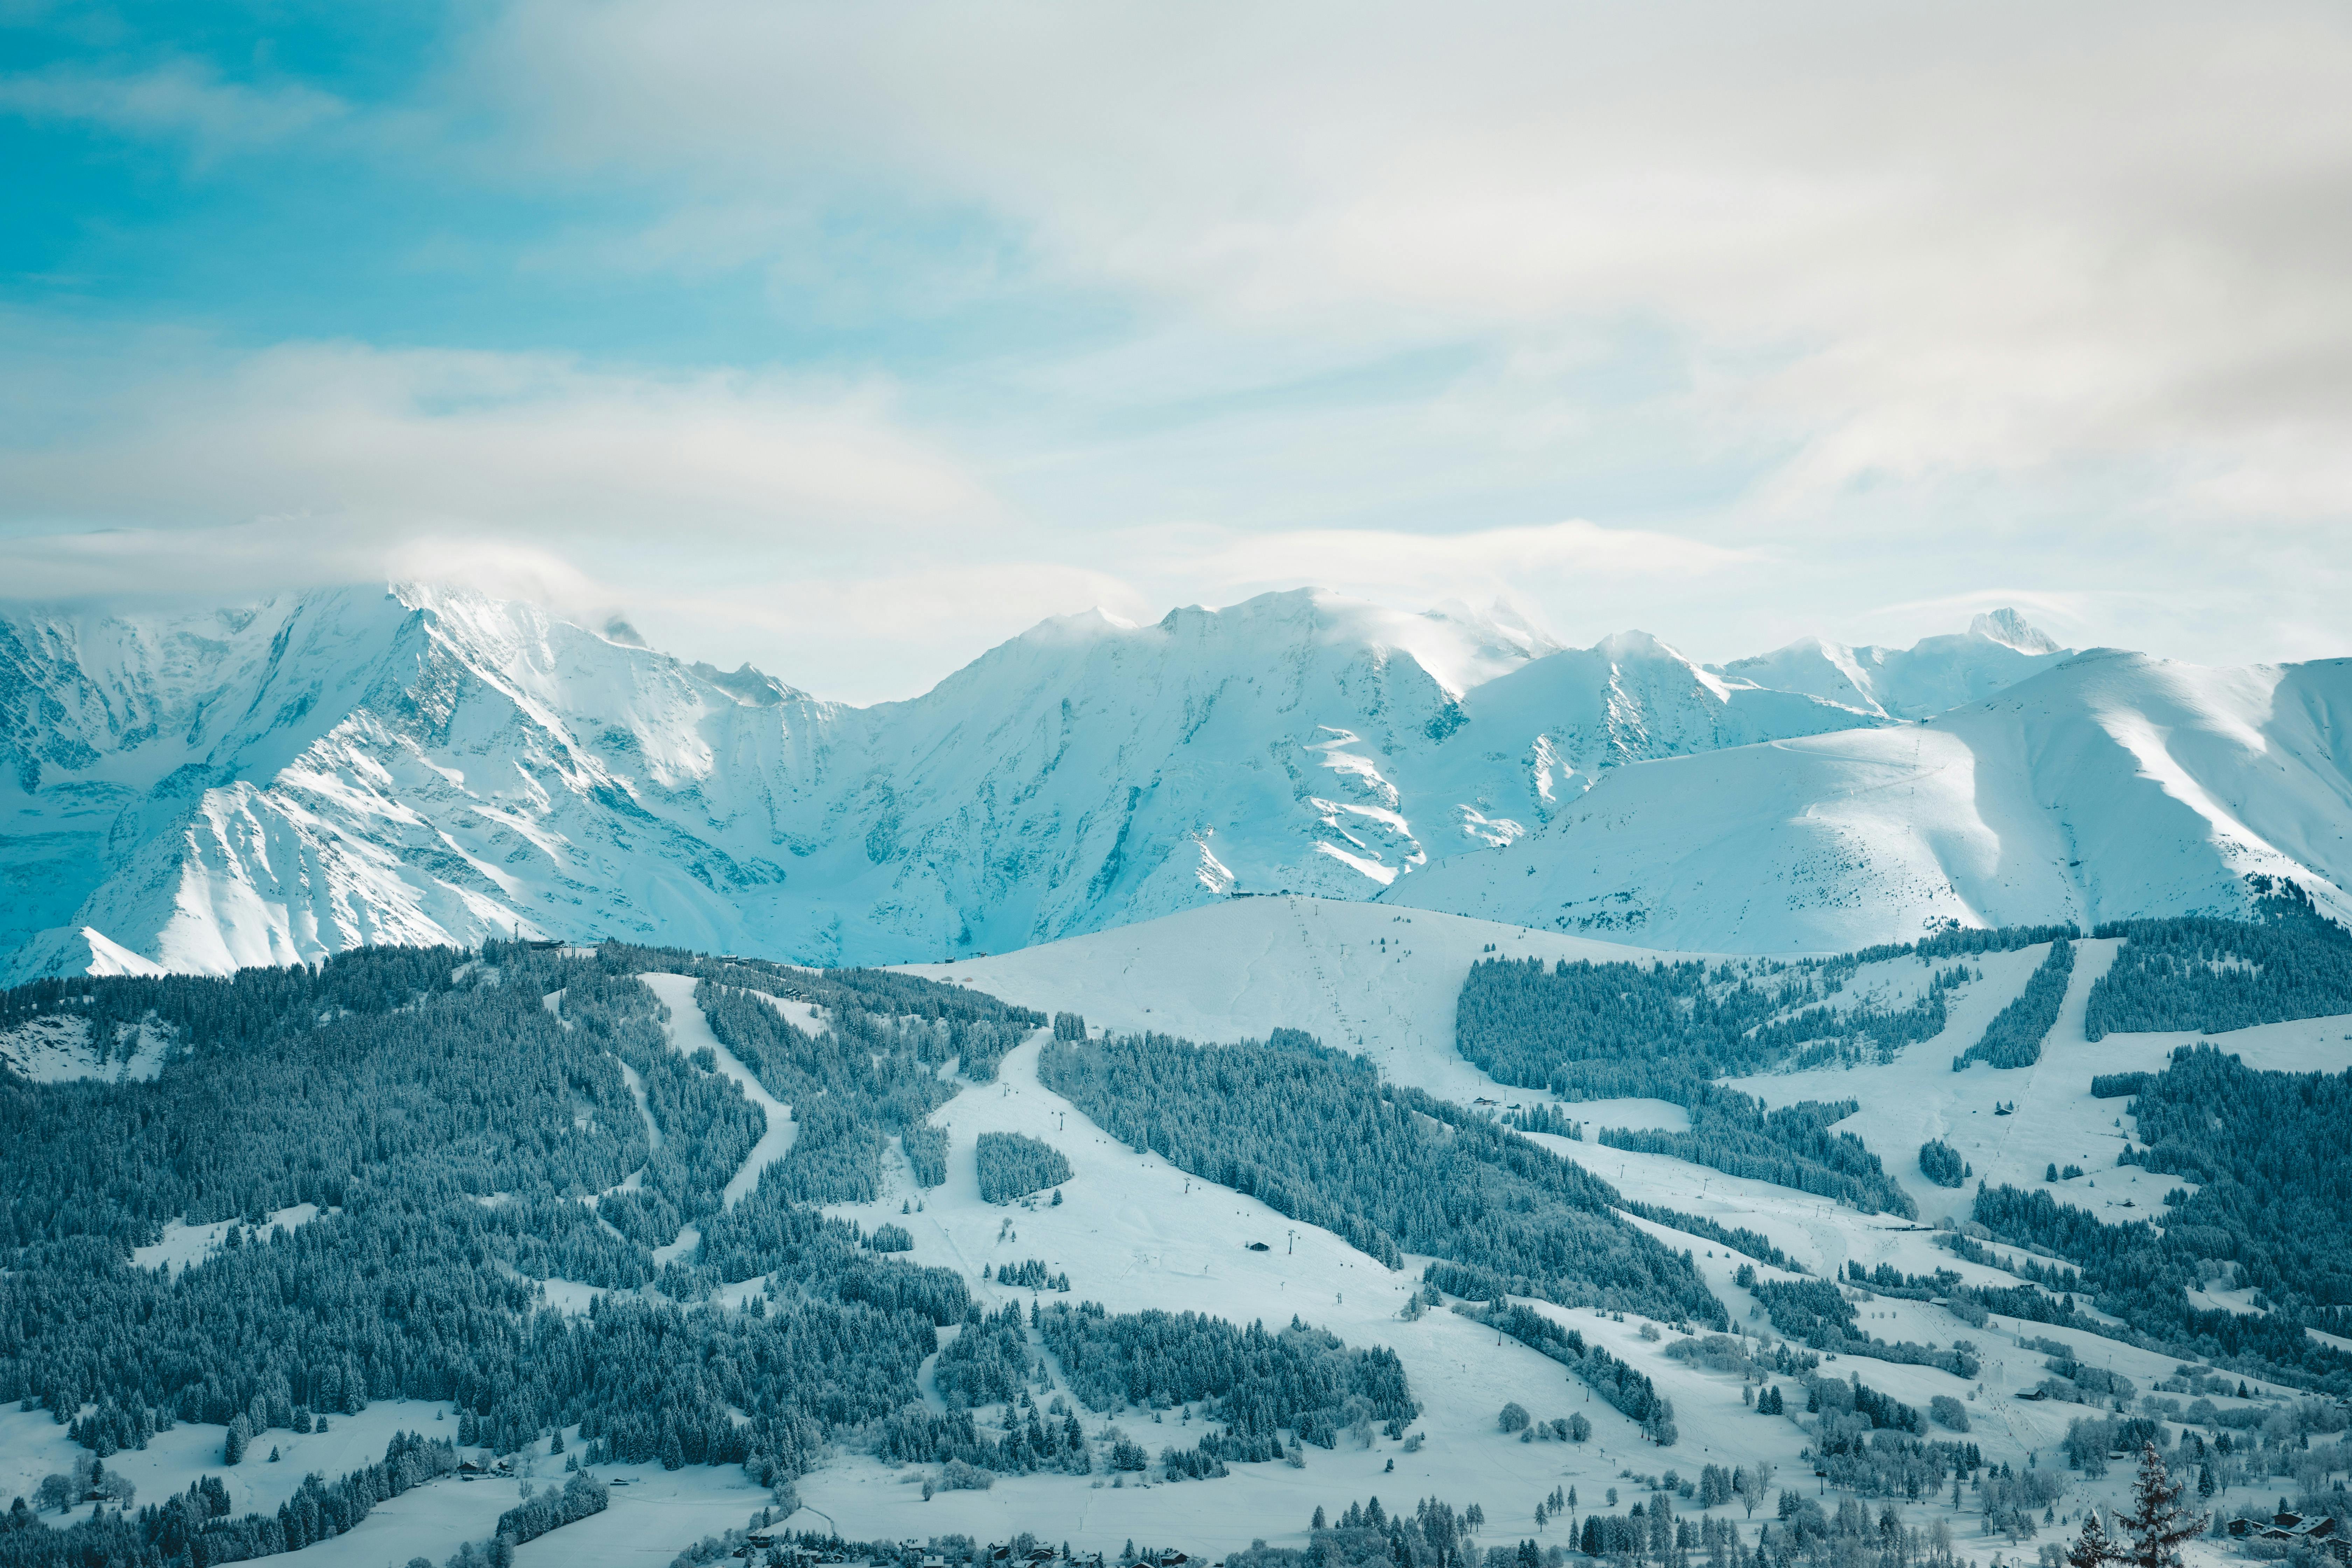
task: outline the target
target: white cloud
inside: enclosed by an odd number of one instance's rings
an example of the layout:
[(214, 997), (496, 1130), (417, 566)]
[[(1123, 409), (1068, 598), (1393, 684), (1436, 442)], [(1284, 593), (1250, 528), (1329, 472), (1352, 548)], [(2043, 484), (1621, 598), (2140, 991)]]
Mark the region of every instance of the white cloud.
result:
[(1466, 338), (1536, 350), (1597, 320), (1655, 319), (1693, 343), (1717, 423), (1794, 447), (1769, 500), (1785, 507), (1858, 481), (2131, 460), (2167, 469), (2188, 455), (2204, 477), (2181, 500), (2304, 516), (2340, 491), (2336, 440), (2352, 382), (2352, 298), (2339, 285), (2345, 211), (2329, 195), (2352, 170), (2352, 26), (2339, 7), (2282, 2), (2221, 11), (2189, 5), (1631, 8), (1523, 4), (1410, 6), (924, 6), (882, 11), (735, 0), (610, 0), (589, 6), (524, 0), (489, 37), (472, 84), (512, 112), (544, 166), (679, 180), (699, 211), (871, 189), (1001, 220), (1064, 277), (1124, 285), (1253, 342), (1310, 335), (1375, 347)]
[(2352, 296), (2340, 284), (2352, 162), (2352, 20), (2316, 5), (1883, 7), (1338, 6), (921, 5), (892, 11), (759, 0), (522, 0), (477, 31), (436, 98), (378, 111), (230, 84), (197, 69), (0, 78), (0, 110), (187, 138), (215, 154), (334, 128), (368, 154), (439, 155), (436, 177), (542, 184), (641, 210), (635, 233), (567, 226), (524, 247), (523, 269), (690, 291), (745, 273), (839, 364), (897, 363), (907, 380), (721, 367), (650, 370), (570, 356), (304, 342), (248, 353), (188, 338), (77, 342), (78, 326), (0, 321), (0, 577), (15, 594), (255, 587), (382, 574), (458, 578), (593, 616), (621, 608), (657, 644), (856, 700), (908, 693), (1038, 617), (1102, 604), (1131, 618), (1311, 582), (1412, 607), (1512, 590), (1576, 642), (1639, 625), (1706, 658), (1737, 658), (1804, 633), (1899, 643), (2019, 601), (2074, 643), (2120, 643), (2219, 661), (2344, 652), (2351, 524)]
[(887, 389), (724, 372), (661, 376), (587, 368), (566, 357), (434, 350), (384, 351), (350, 343), (301, 343), (185, 365), (115, 391), (86, 428), (0, 448), (0, 485), (16, 513), (208, 526), (278, 516), (343, 531), (551, 530), (566, 539), (668, 534), (713, 546), (772, 539), (818, 551), (840, 546), (844, 529), (878, 530), (990, 516), (989, 498), (954, 462), (892, 423)]

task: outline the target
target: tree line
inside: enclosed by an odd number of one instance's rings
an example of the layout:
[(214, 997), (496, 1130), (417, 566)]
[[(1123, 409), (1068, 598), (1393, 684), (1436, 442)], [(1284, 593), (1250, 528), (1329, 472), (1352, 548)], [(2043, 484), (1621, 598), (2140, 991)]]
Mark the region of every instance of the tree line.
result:
[(1398, 1359), (1388, 1348), (1350, 1349), (1328, 1331), (1311, 1328), (1297, 1319), (1271, 1332), (1261, 1321), (1244, 1327), (1203, 1314), (1157, 1310), (1113, 1315), (1093, 1301), (1034, 1309), (1043, 1342), (1054, 1352), (1079, 1400), (1097, 1412), (1129, 1405), (1157, 1409), (1192, 1405), (1242, 1436), (1267, 1436), (1281, 1429), (1296, 1430), (1301, 1441), (1330, 1448), (1340, 1430), (1362, 1423), (1408, 1422), (1419, 1412)]
[(1612, 1212), (1623, 1201), (1610, 1184), (1486, 1118), (1411, 1089), (1382, 1083), (1369, 1062), (1280, 1029), (1269, 1040), (1207, 1048), (1160, 1035), (1048, 1043), (1040, 1057), (1040, 1079), (1132, 1148), (1157, 1152), (1185, 1172), (1257, 1197), (1288, 1216), (1329, 1229), (1392, 1268), (1407, 1248), (1474, 1269), (1480, 1285), (1457, 1293), (1536, 1295), (1568, 1305), (1601, 1305), (1722, 1326), (1727, 1320), (1686, 1255), (1671, 1251)]
[(2352, 933), (2319, 913), (2304, 889), (2285, 879), (2257, 876), (2248, 879), (2254, 896), (2254, 919), (2240, 921), (2199, 916), (2130, 921), (2101, 925), (2096, 935), (2126, 939), (2108, 973), (2091, 987), (2084, 1028), (2094, 1041), (2110, 1033), (2189, 1030), (2216, 1034), (2262, 1024), (2352, 1013)]
[[(2074, 1265), (2099, 1308), (2123, 1320), (2152, 1348), (2329, 1392), (2352, 1392), (2352, 1357), (2305, 1334), (2305, 1324), (2338, 1331), (2352, 1310), (2352, 1243), (2341, 1226), (2309, 1223), (2313, 1215), (2345, 1213), (2352, 1205), (2352, 1160), (2339, 1131), (2352, 1113), (2352, 1074), (2261, 1072), (2208, 1045), (2177, 1049), (2166, 1069), (2139, 1083), (2132, 1109), (2144, 1147), (2126, 1146), (2121, 1162), (2196, 1181), (2198, 1190), (2173, 1189), (2161, 1229), (2143, 1220), (2111, 1226), (2044, 1191), (1979, 1187), (1973, 1215), (2001, 1239), (2041, 1246)], [(2244, 1314), (2196, 1309), (2185, 1294), (2219, 1273), (2255, 1289), (2268, 1313)]]
[[(0, 1286), (0, 1397), (46, 1406), (93, 1447), (132, 1446), (174, 1420), (213, 1423), (263, 1447), (267, 1432), (394, 1396), (453, 1403), (463, 1431), (500, 1452), (576, 1424), (594, 1460), (740, 1464), (762, 1482), (802, 1473), (835, 1433), (868, 1429), (917, 1396), (916, 1371), (971, 1304), (961, 1278), (877, 1252), (857, 1228), (809, 1206), (806, 1180), (785, 1160), (730, 1209), (719, 1194), (765, 1124), (731, 1082), (670, 1048), (658, 1000), (635, 976), (654, 968), (782, 983), (777, 974), (614, 943), (583, 955), (498, 943), (479, 953), (368, 949), (309, 967), (228, 976), (47, 983), (0, 994), (0, 1016), (74, 1014), (171, 1029), (176, 1048), (153, 1082), (33, 1085), (0, 1077), (0, 1236), (15, 1249)], [(881, 1121), (936, 1104), (908, 1068), (989, 1024), (1019, 1037), (1027, 1017), (949, 988), (851, 972), (813, 984), (834, 1017), (868, 1020), (812, 1037), (772, 1035), (761, 1068), (824, 1083), (810, 1103), (833, 1100)], [(130, 1255), (173, 1223), (228, 1222), (223, 1244), (180, 1267), (141, 1268)], [(587, 1313), (542, 1310), (538, 1282), (551, 1278), (605, 1287)], [(717, 1286), (767, 1275), (772, 1285), (740, 1311), (698, 1306)], [(263, 1215), (304, 1202), (323, 1211), (299, 1229), (263, 1227)], [(255, 1550), (312, 1530), (307, 1510), (300, 1530), (254, 1527)], [(702, 1237), (665, 1268), (652, 1247)], [(858, 1041), (897, 1040), (896, 1061), (877, 1047), (861, 1066)], [(746, 1011), (728, 1045), (754, 1050)], [(89, 1559), (151, 1560), (135, 1543)]]
[(2033, 971), (2022, 991), (1996, 1016), (1979, 1040), (1954, 1059), (1954, 1071), (1962, 1071), (1970, 1061), (1982, 1060), (1994, 1068), (2029, 1068), (2038, 1061), (2043, 1041), (2057, 1019), (2074, 970), (2074, 944), (2071, 940), (2053, 940), (2043, 962)]

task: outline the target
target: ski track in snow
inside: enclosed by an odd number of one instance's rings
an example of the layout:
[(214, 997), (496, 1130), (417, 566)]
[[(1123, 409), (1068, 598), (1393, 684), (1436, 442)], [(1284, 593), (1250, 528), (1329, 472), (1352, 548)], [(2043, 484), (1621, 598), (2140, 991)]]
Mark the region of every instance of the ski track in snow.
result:
[(730, 1209), (756, 1187), (763, 1169), (790, 1152), (797, 1136), (790, 1108), (775, 1099), (747, 1067), (718, 1040), (692, 996), (698, 982), (691, 976), (649, 973), (640, 977), (669, 1009), (670, 1016), (665, 1027), (672, 1048), (689, 1058), (706, 1048), (714, 1054), (719, 1073), (736, 1083), (748, 1100), (763, 1111), (767, 1129), (722, 1191), (722, 1206)]
[[(933, 1115), (951, 1140), (947, 1184), (924, 1193), (898, 1165), (877, 1202), (827, 1210), (863, 1224), (898, 1223), (916, 1238), (912, 1261), (961, 1270), (985, 1309), (1011, 1301), (1100, 1301), (1112, 1311), (1196, 1310), (1239, 1321), (1285, 1322), (1293, 1312), (1355, 1344), (1394, 1348), (1424, 1409), (1412, 1427), (1428, 1437), (1416, 1455), (1390, 1441), (1309, 1453), (1307, 1469), (1243, 1465), (1199, 1496), (1190, 1483), (1109, 1492), (1064, 1476), (1002, 1477), (988, 1493), (942, 1493), (922, 1505), (909, 1489), (929, 1471), (845, 1454), (800, 1483), (803, 1498), (851, 1536), (963, 1531), (991, 1541), (1033, 1527), (1087, 1547), (1155, 1539), (1219, 1554), (1262, 1537), (1277, 1545), (1304, 1545), (1306, 1514), (1372, 1495), (1481, 1502), (1489, 1514), (1486, 1544), (1531, 1535), (1532, 1503), (1554, 1485), (1575, 1486), (1590, 1511), (1628, 1466), (1638, 1472), (1770, 1459), (1790, 1487), (1811, 1478), (1795, 1424), (1754, 1415), (1733, 1377), (1701, 1371), (1663, 1353), (1677, 1334), (1645, 1342), (1641, 1323), (1531, 1303), (1640, 1368), (1675, 1402), (1683, 1441), (1663, 1454), (1550, 1361), (1444, 1310), (1408, 1323), (1396, 1314), (1426, 1258), (1393, 1274), (1334, 1236), (1120, 1144), (1035, 1079), (1040, 1035), (1007, 1055), (997, 1083), (971, 1088)], [(1983, 1393), (1941, 1371), (1845, 1356), (1830, 1364), (1922, 1408), (1937, 1393), (1968, 1401), (1987, 1457), (2023, 1466), (2029, 1448), (2049, 1449), (2081, 1407), (2016, 1400), (2043, 1376), (2041, 1353), (2018, 1348), (2019, 1332), (2063, 1340), (2145, 1384), (2171, 1372), (2171, 1360), (2080, 1332), (2000, 1320), (1975, 1331), (1931, 1304), (1874, 1299), (1862, 1305), (1864, 1329), (1890, 1341), (1973, 1339), (1984, 1351)], [(1805, 1194), (1654, 1158), (1655, 1192), (1627, 1189), (1685, 1205), (1706, 1184), (1723, 1201), (1703, 1205), (1730, 1222), (1752, 1222), (1751, 1204), (1778, 1208), (1777, 1238), (1822, 1271), (1848, 1258), (2016, 1282), (1927, 1247), (1927, 1235), (1891, 1216), (1865, 1216)], [(1019, 1131), (1054, 1144), (1073, 1166), (1060, 1206), (1043, 1194), (1005, 1206), (980, 1201), (971, 1148), (982, 1131)], [(1743, 1259), (1696, 1237), (1638, 1219), (1633, 1224), (1693, 1258), (1742, 1328), (1754, 1301), (1731, 1279)], [(1495, 1412), (1512, 1399), (1540, 1419), (1584, 1413), (1596, 1427), (1588, 1445), (1518, 1444), (1496, 1431)], [(1073, 1279), (1069, 1296), (982, 1283), (978, 1272), (1034, 1258)], [(1178, 1415), (1126, 1411), (1107, 1417), (1150, 1450), (1198, 1440)], [(2075, 1484), (2068, 1506), (2120, 1499), (2124, 1481)], [(1545, 1138), (1545, 1145), (1607, 1164), (1613, 1181), (1619, 1152)], [(1906, 1511), (1921, 1522), (1948, 1510), (1917, 1504)], [(1955, 1521), (1967, 1551), (1973, 1516)], [(1737, 1505), (1718, 1512), (1754, 1528)]]

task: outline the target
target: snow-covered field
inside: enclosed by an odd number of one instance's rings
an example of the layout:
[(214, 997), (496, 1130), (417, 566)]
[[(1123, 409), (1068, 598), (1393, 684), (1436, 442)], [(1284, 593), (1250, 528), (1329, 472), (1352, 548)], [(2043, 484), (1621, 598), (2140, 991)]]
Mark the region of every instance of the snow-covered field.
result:
[[(966, 1270), (1034, 1256), (1071, 1274), (1075, 1295), (1123, 1310), (1190, 1307), (1239, 1319), (1298, 1309), (1353, 1342), (1393, 1345), (1426, 1406), (1423, 1453), (1310, 1453), (1308, 1469), (1213, 1483), (1218, 1508), (1184, 1535), (1178, 1523), (1200, 1510), (1123, 1500), (1105, 1536), (1181, 1539), (1219, 1551), (1249, 1537), (1297, 1544), (1299, 1515), (1373, 1492), (1479, 1501), (1511, 1538), (1532, 1532), (1531, 1500), (1565, 1478), (1591, 1507), (1618, 1472), (1771, 1458), (1794, 1485), (1800, 1433), (1740, 1405), (1737, 1384), (1668, 1359), (1633, 1325), (1566, 1313), (1583, 1332), (1642, 1368), (1675, 1404), (1684, 1440), (1672, 1451), (1654, 1450), (1540, 1357), (1444, 1313), (1410, 1324), (1391, 1315), (1404, 1284), (1338, 1240), (1120, 1146), (1035, 1082), (1034, 1045), (1007, 1058), (1001, 1085), (962, 1095), (936, 1118), (953, 1133), (950, 1180), (911, 1220), (896, 1213), (911, 1188), (850, 1214), (909, 1225), (920, 1259)], [(1227, 1041), (1291, 1026), (1367, 1056), (1388, 1076), (1464, 1103), (1550, 1098), (1492, 1082), (1453, 1051), (1453, 1006), (1469, 963), (1490, 954), (1601, 960), (1651, 957), (1641, 951), (1450, 916), (1304, 899), (1246, 900), (986, 959), (915, 970), (1035, 1007), (1082, 1011), (1091, 1026)], [(1932, 1219), (1964, 1215), (1969, 1194), (1929, 1184), (1916, 1168), (1918, 1143), (1941, 1135), (1993, 1182), (2040, 1183), (2046, 1163), (2084, 1164), (2069, 1197), (2111, 1220), (2144, 1217), (2175, 1180), (2114, 1167), (2124, 1103), (2089, 1098), (2093, 1073), (2155, 1068), (2194, 1034), (2083, 1037), (2084, 999), (2118, 944), (2086, 941), (2042, 1060), (2032, 1069), (1951, 1071), (1950, 1062), (2018, 993), (2047, 948), (1970, 958), (1981, 976), (1950, 994), (1948, 1030), (1884, 1063), (1738, 1080), (1769, 1102), (1853, 1098), (1862, 1108), (1842, 1126), (1863, 1135)], [(2049, 1452), (2081, 1406), (2015, 1398), (2043, 1377), (2042, 1352), (2020, 1349), (2019, 1337), (2055, 1339), (2146, 1387), (2174, 1371), (2172, 1360), (2087, 1333), (1998, 1318), (1978, 1330), (1929, 1304), (1875, 1299), (1860, 1305), (1864, 1331), (1890, 1341), (1975, 1342), (1985, 1359), (1979, 1388), (1937, 1370), (1845, 1356), (1834, 1365), (1913, 1405), (1947, 1393), (1968, 1403), (1987, 1458), (2018, 1464)], [(2018, 1283), (1934, 1246), (1929, 1228), (1670, 1159), (1541, 1135), (1537, 1142), (1589, 1165), (1631, 1196), (1759, 1230), (1817, 1274), (1887, 1262), (1914, 1274), (1948, 1267), (1972, 1281)], [(979, 1204), (969, 1146), (981, 1130), (1023, 1131), (1059, 1146), (1075, 1168), (1064, 1207), (1011, 1211), (1013, 1237), (997, 1238), (1007, 1211)], [(2352, 1019), (2332, 1018), (2238, 1031), (2213, 1041), (2260, 1068), (2339, 1070), (2352, 1060)], [(1036, 1477), (918, 1505), (980, 1533), (1020, 1528), (1071, 1482)], [(1545, 1388), (1596, 1422), (1590, 1447), (1504, 1442), (1493, 1429), (1496, 1406)], [(803, 1494), (880, 1528), (912, 1481), (856, 1460), (813, 1477)], [(1729, 1279), (1740, 1261), (1696, 1237), (1636, 1221), (1671, 1246), (1688, 1247), (1738, 1325), (1752, 1329), (1753, 1300)], [(1916, 996), (1935, 966), (1906, 958), (1864, 967), (1847, 998)], [(1675, 1125), (1676, 1107), (1619, 1100), (1572, 1107), (1591, 1125)], [(2105, 1481), (2075, 1481), (2061, 1512), (2123, 1497), (2121, 1466)], [(1274, 1254), (1236, 1250), (1266, 1231)]]
[[(280, 1428), (261, 1434), (241, 1464), (225, 1465), (225, 1427), (186, 1423), (153, 1436), (145, 1450), (125, 1450), (104, 1460), (106, 1468), (136, 1486), (136, 1505), (157, 1502), (209, 1475), (220, 1477), (227, 1489), (233, 1513), (273, 1511), (297, 1490), (306, 1474), (315, 1471), (329, 1480), (382, 1460), (392, 1436), (411, 1430), (434, 1437), (455, 1435), (443, 1405), (384, 1400), (356, 1415), (329, 1416), (330, 1431), (299, 1436)], [(0, 1498), (32, 1497), (43, 1476), (70, 1471), (76, 1456), (87, 1457), (47, 1411), (23, 1411), (11, 1405), (0, 1408)], [(435, 1482), (392, 1506), (409, 1505), (408, 1512), (439, 1513), (461, 1508), (470, 1519), (472, 1505), (503, 1492), (504, 1500), (488, 1510), (480, 1535), (499, 1510), (514, 1506), (518, 1495), (515, 1482), (459, 1483), (453, 1478)], [(276, 1464), (267, 1459), (273, 1447), (281, 1456)], [(465, 1536), (452, 1534), (449, 1550)]]
[(1276, 1027), (1297, 1028), (1375, 1062), (1385, 1078), (1467, 1103), (1483, 1096), (1529, 1104), (1549, 1096), (1496, 1083), (1454, 1050), (1454, 1010), (1471, 963), (1490, 957), (1605, 962), (1654, 958), (1649, 950), (1425, 910), (1301, 897), (1236, 899), (1149, 921), (976, 960), (905, 966), (907, 973), (976, 988), (1042, 1010), (1069, 1009), (1115, 1032), (1155, 1030), (1207, 1043), (1265, 1037)]

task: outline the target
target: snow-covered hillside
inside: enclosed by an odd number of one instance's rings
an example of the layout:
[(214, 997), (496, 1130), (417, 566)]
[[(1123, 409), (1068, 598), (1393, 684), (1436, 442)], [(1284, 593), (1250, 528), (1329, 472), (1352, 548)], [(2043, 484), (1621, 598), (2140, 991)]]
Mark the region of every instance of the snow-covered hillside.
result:
[[(1843, 649), (1819, 669), (1788, 651), (1713, 671), (1640, 632), (1567, 650), (1506, 615), (1406, 614), (1306, 590), (1133, 626), (1097, 613), (1045, 622), (911, 700), (857, 710), (825, 702), (754, 670), (689, 665), (524, 605), (411, 586), (336, 590), (215, 613), (131, 616), (26, 609), (0, 618), (0, 966), (5, 977), (297, 962), (367, 942), (474, 942), (494, 934), (627, 938), (823, 963), (902, 962), (1011, 949), (1261, 892), (1382, 900), (1682, 947), (1836, 947), (1914, 932), (1925, 919), (2040, 919), (2228, 904), (2242, 871), (2285, 870), (2336, 900), (2346, 770), (2326, 737), (2339, 666), (2211, 673), (2147, 661), (2071, 661), (2010, 612), (1906, 652)], [(2029, 684), (1920, 728), (1899, 721), (1941, 693), (1978, 695), (2029, 675)]]
[(2071, 656), (2011, 608), (1976, 616), (1966, 635), (1928, 637), (1909, 649), (1849, 646), (1814, 637), (1722, 667), (1721, 675), (1769, 689), (1803, 693), (1864, 711), (1899, 719), (1923, 719), (2013, 685)]
[(2352, 660), (2217, 670), (2108, 650), (2077, 656), (1997, 695), (1916, 725), (1787, 740), (1613, 770), (1548, 829), (1496, 855), (1456, 858), (1413, 879), (1412, 902), (1490, 919), (1608, 935), (1660, 947), (1751, 952), (1843, 950), (1916, 936), (1940, 921), (1994, 926), (2243, 910), (2247, 876), (2292, 877), (2337, 916), (2352, 912), (2352, 784), (2341, 716), (2352, 702)]

